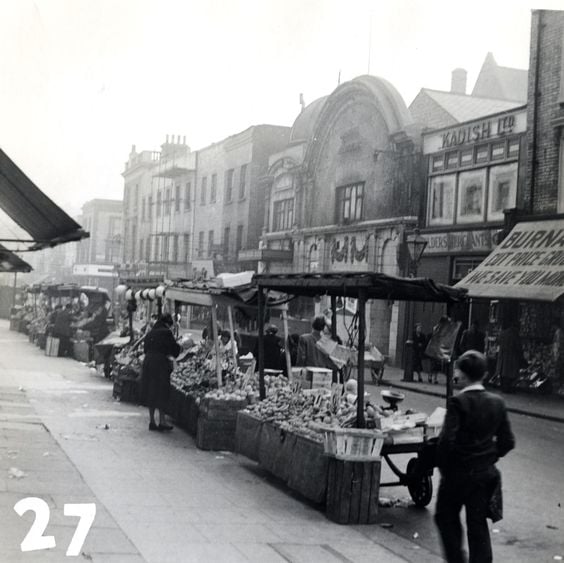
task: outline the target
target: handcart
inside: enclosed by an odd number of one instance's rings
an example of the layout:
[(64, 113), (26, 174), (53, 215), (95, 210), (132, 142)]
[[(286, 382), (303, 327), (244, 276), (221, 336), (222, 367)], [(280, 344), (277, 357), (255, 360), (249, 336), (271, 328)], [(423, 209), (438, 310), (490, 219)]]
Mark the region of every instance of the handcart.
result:
[[(380, 483), (380, 487), (407, 486), (410, 495), (416, 506), (421, 507), (427, 506), (432, 499), (433, 491), (432, 475), (435, 465), (437, 438), (425, 439), (421, 441), (410, 443), (394, 443), (389, 439), (385, 440), (381, 451), (381, 455), (393, 473), (398, 477), (398, 481)], [(392, 461), (391, 456), (398, 454), (412, 454), (417, 456), (410, 459), (404, 472)]]

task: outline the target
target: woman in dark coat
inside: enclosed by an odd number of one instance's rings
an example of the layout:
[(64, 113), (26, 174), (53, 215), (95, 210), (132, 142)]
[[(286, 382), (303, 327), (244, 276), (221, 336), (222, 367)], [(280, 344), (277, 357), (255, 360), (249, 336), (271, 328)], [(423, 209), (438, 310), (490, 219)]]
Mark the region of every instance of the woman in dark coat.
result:
[[(181, 348), (175, 339), (172, 330), (174, 323), (170, 314), (164, 314), (147, 334), (144, 341), (144, 348), (145, 356), (143, 364), (143, 380), (146, 391), (147, 404), (149, 408), (150, 419), (149, 430), (172, 430), (172, 426), (166, 423), (165, 410), (168, 402), (170, 386), (170, 376), (172, 369), (172, 359), (179, 355)], [(159, 414), (159, 425), (156, 424), (155, 415), (157, 409)]]
[(500, 380), (502, 391), (507, 392), (512, 392), (516, 381), (518, 379), (520, 369), (526, 365), (523, 354), (523, 350), (518, 328), (516, 323), (513, 321), (506, 323), (499, 337), (499, 349), (496, 368), (496, 374)]
[(417, 323), (413, 335), (413, 372), (418, 374), (418, 382), (422, 382), (423, 361), (427, 344), (427, 337), (422, 331), (422, 324)]

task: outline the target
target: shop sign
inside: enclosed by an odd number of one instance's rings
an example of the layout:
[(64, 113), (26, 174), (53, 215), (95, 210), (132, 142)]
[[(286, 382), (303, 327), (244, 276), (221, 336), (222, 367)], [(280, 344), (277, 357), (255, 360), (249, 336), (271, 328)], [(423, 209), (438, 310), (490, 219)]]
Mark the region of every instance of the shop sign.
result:
[(340, 235), (332, 237), (329, 242), (329, 258), (332, 271), (366, 270), (368, 266), (369, 233), (351, 233), (353, 234)]
[(455, 148), (480, 142), (492, 140), (512, 134), (526, 132), (526, 109), (522, 110), (492, 117), (491, 118), (468, 122), (466, 124), (440, 131), (424, 136), (424, 145), (423, 152), (426, 154), (432, 153), (451, 148)]
[(514, 299), (554, 301), (564, 293), (564, 221), (555, 221), (523, 222), (515, 226), (511, 232), (483, 262), (456, 286), (469, 289), (469, 296)]
[(81, 276), (102, 277), (117, 277), (118, 273), (117, 269), (112, 265), (84, 264), (75, 264), (73, 267), (73, 275)]
[(479, 252), (490, 252), (494, 246), (493, 236), (494, 231), (488, 230), (473, 231), (448, 232), (428, 234), (424, 232), (424, 236), (428, 242), (424, 255), (433, 254), (437, 254)]

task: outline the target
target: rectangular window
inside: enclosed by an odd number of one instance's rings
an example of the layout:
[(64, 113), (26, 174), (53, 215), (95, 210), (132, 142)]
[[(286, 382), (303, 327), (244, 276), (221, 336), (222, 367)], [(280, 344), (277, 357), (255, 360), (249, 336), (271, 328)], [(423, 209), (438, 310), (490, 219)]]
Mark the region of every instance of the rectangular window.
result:
[(184, 261), (185, 263), (189, 263), (190, 259), (190, 234), (186, 233), (183, 235), (184, 253)]
[(144, 198), (142, 198), (142, 212), (141, 217), (143, 222), (144, 221), (146, 217), (146, 199)]
[(337, 223), (348, 223), (362, 220), (363, 214), (364, 182), (350, 185), (337, 188), (336, 200), (337, 210)]
[(464, 223), (480, 222), (484, 220), (485, 182), (485, 170), (464, 172), (459, 175), (459, 182), (458, 205), (457, 222)]
[(229, 254), (229, 247), (230, 231), (230, 227), (228, 226), (229, 227), (225, 227), (224, 231), (223, 242), (223, 250), (224, 256), (228, 256)]
[(482, 144), (484, 145), (479, 145), (476, 149), (476, 162), (481, 163), (479, 162), (484, 162), (488, 161), (489, 157), (489, 144)]
[(460, 150), (460, 166), (464, 166), (471, 165), (473, 161), (473, 149), (471, 148), (471, 149)]
[(139, 185), (137, 184), (135, 185), (134, 196), (134, 200), (133, 204), (134, 210), (136, 213), (138, 208), (139, 190)]
[(171, 189), (172, 188), (168, 187), (165, 192), (164, 209), (164, 213), (166, 216), (170, 215), (171, 209), (171, 195), (172, 197)]
[(140, 260), (143, 260), (145, 256), (144, 251), (144, 240), (142, 239), (140, 239), (139, 244), (139, 256)]
[(273, 211), (273, 231), (277, 232), (278, 231), (290, 230), (293, 224), (294, 206), (294, 199), (291, 198), (286, 199), (274, 202)]
[(442, 170), (444, 167), (444, 154), (440, 154), (442, 155), (433, 156), (432, 158), (431, 165), (431, 169), (433, 172)]
[(205, 235), (204, 231), (200, 231), (199, 233), (198, 244), (198, 257), (201, 258), (203, 257), (204, 249), (204, 239)]
[(488, 221), (504, 220), (503, 210), (516, 207), (516, 196), (517, 186), (518, 166), (516, 162), (512, 164), (490, 167), (489, 199), (488, 212)]
[(243, 247), (243, 225), (238, 225), (237, 229), (236, 238), (236, 252), (238, 253)]
[(503, 142), (492, 143), (491, 148), (491, 159), (494, 160), (499, 160), (504, 158), (505, 156), (505, 141), (501, 141)]
[(159, 236), (155, 236), (154, 255), (154, 261), (159, 263), (160, 259), (160, 238)]
[(207, 177), (203, 177), (201, 181), (201, 187), (200, 202), (201, 206), (206, 204), (207, 194)]
[(162, 241), (163, 247), (162, 258), (164, 262), (169, 262), (170, 258), (170, 247), (171, 235), (164, 235), (163, 238), (163, 243)]
[(246, 193), (246, 180), (247, 168), (247, 164), (243, 164), (245, 165), (242, 165), (240, 171), (239, 192), (239, 199), (243, 199), (245, 197)]
[(207, 255), (212, 257), (213, 253), (214, 237), (214, 232), (215, 231), (211, 230), (208, 233), (208, 244)]
[(213, 174), (211, 177), (211, 182), (210, 199), (210, 203), (214, 203), (216, 202), (217, 192), (217, 174)]
[(453, 265), (452, 280), (453, 284), (458, 282), (465, 278), (471, 272), (478, 267), (483, 260), (482, 258), (461, 258), (455, 257)]
[(454, 205), (455, 185), (456, 175), (450, 175), (448, 176), (438, 176), (431, 179), (429, 189), (429, 225), (453, 224), (454, 215)]
[(151, 261), (152, 244), (152, 240), (150, 236), (147, 238), (145, 251), (146, 253), (146, 261), (149, 262)]
[(174, 209), (175, 207), (175, 212), (179, 212), (180, 210), (180, 197), (181, 188), (179, 184), (178, 183), (175, 187), (175, 204)]
[(457, 168), (458, 166), (459, 159), (459, 155), (458, 151), (452, 151), (446, 154), (446, 168), (449, 169)]
[(233, 183), (234, 169), (230, 169), (226, 171), (225, 180), (225, 196), (226, 202), (231, 202), (233, 195)]
[(558, 192), (557, 213), (564, 213), (564, 134), (563, 132), (560, 139), (559, 150), (559, 160), (558, 183)]
[(508, 157), (511, 158), (515, 158), (519, 156), (520, 148), (520, 139), (518, 138), (513, 138), (515, 139), (510, 139), (508, 142)]
[(157, 203), (156, 216), (158, 217), (162, 216), (161, 215), (162, 195), (160, 189), (157, 193)]
[(137, 233), (137, 228), (136, 224), (133, 224), (131, 228), (131, 260), (134, 262), (136, 259), (136, 255)]
[(179, 239), (178, 235), (174, 234), (176, 235), (172, 235), (172, 254), (171, 261), (176, 264), (179, 260)]
[(149, 196), (148, 199), (147, 218), (149, 221), (153, 218), (152, 217), (153, 200), (152, 196)]
[(185, 185), (184, 202), (184, 209), (187, 210), (191, 208), (191, 182), (187, 182)]

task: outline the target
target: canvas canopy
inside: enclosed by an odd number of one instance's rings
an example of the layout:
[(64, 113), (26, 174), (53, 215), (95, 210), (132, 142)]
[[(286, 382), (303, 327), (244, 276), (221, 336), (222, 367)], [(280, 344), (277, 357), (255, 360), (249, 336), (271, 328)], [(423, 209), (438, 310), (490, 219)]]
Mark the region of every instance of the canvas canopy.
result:
[(525, 222), (517, 224), (508, 235), (482, 263), (454, 287), (467, 289), (470, 298), (509, 299), (552, 302), (564, 295), (564, 220), (543, 221)]

